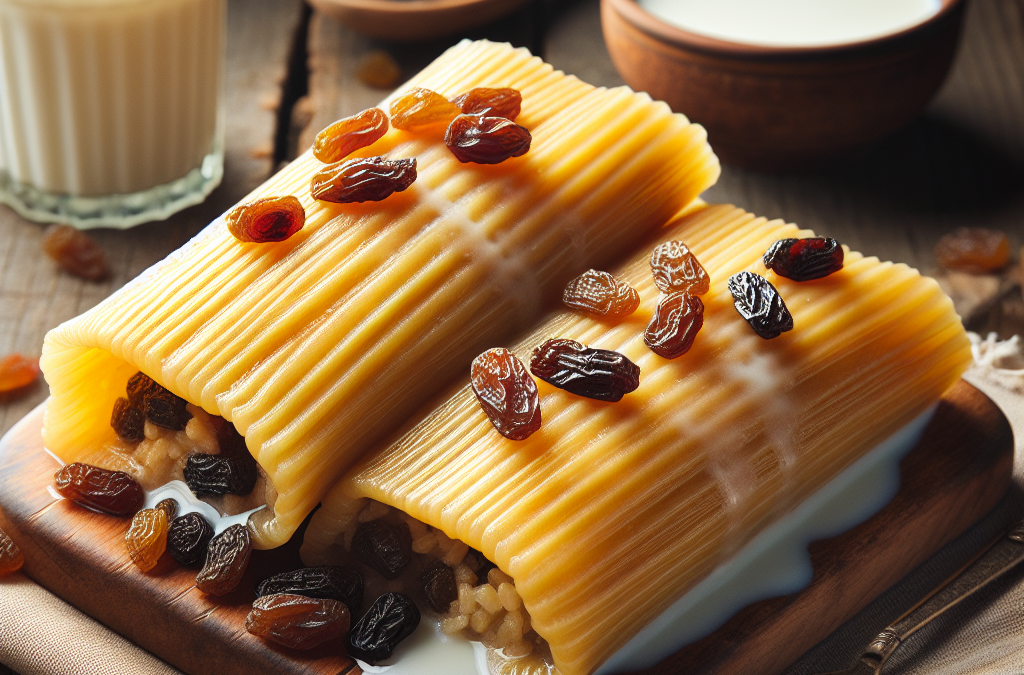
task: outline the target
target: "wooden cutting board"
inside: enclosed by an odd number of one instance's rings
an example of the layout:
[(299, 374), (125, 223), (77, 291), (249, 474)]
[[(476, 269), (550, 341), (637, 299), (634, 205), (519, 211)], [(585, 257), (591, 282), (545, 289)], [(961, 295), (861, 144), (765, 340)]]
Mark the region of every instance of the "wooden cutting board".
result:
[[(280, 550), (255, 552), (248, 573), (235, 593), (213, 600), (194, 590), (194, 571), (177, 568), (167, 555), (150, 574), (141, 574), (128, 560), (122, 539), (128, 521), (83, 510), (48, 493), (57, 463), (43, 451), (41, 439), (42, 408), (33, 411), (0, 442), (0, 525), (22, 546), (26, 557), (25, 572), (38, 583), (131, 640), (191, 675), (338, 675), (355, 669), (339, 644), (304, 653), (270, 646), (245, 632), (243, 622), (252, 600), (254, 582), (276, 572), (301, 566), (297, 553), (302, 531)], [(1012, 429), (998, 408), (976, 389), (961, 381), (946, 395), (917, 447), (902, 461), (902, 486), (894, 500), (868, 521), (844, 534), (809, 546), (815, 571), (812, 584), (800, 593), (759, 602), (745, 608), (714, 634), (685, 648), (650, 671), (659, 675), (680, 672), (726, 675), (775, 675), (865, 606), (869, 602), (992, 509), (1002, 497), (1011, 479), (1013, 446)]]

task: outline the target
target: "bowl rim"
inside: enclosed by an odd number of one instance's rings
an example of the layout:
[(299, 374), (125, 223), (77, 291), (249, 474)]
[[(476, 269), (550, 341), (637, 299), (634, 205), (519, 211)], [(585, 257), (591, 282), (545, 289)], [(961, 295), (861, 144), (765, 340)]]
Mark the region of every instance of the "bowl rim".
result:
[(493, 4), (503, 2), (503, 0), (404, 0), (400, 3), (393, 0), (317, 0), (318, 3), (333, 5), (337, 7), (367, 12), (376, 12), (395, 15), (409, 15), (461, 9), (467, 9), (475, 5)]
[[(642, 8), (636, 0), (600, 0), (606, 3), (625, 21), (658, 41), (711, 55), (744, 59), (799, 60), (846, 56), (858, 52), (884, 49), (911, 37), (926, 32), (945, 21), (947, 17), (961, 9), (966, 0), (942, 0), (938, 11), (919, 23), (895, 32), (864, 40), (823, 45), (805, 46), (781, 46), (749, 44), (700, 34), (665, 22)], [(410, 0), (421, 2), (434, 0)]]

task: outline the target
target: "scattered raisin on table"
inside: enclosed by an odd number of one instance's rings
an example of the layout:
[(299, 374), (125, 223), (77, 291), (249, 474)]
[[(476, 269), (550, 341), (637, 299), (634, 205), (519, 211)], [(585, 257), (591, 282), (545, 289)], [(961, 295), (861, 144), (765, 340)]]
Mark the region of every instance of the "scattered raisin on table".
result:
[(305, 214), (303, 206), (294, 195), (260, 198), (237, 206), (229, 212), (225, 218), (226, 227), (237, 240), (248, 243), (259, 243), (278, 242), (286, 240), (302, 229), (305, 222)]
[(348, 651), (350, 655), (371, 664), (375, 664), (390, 657), (399, 643), (413, 633), (419, 624), (421, 617), (419, 609), (409, 597), (403, 594), (394, 592), (384, 594), (377, 598), (365, 615), (353, 626), (348, 638)]
[(358, 612), (362, 605), (364, 589), (364, 583), (362, 575), (354, 569), (330, 565), (300, 569), (275, 575), (264, 580), (257, 585), (255, 594), (259, 597), (284, 593), (299, 595), (313, 598), (332, 599), (341, 602), (353, 612)]
[(91, 509), (113, 515), (122, 516), (134, 514), (142, 504), (144, 497), (143, 489), (129, 474), (119, 471), (113, 471), (82, 463), (72, 463), (61, 468), (55, 475), (55, 486), (58, 493), (65, 498)]
[(45, 232), (42, 243), (43, 250), (46, 255), (57, 262), (62, 269), (70, 274), (91, 281), (102, 281), (109, 277), (110, 271), (104, 252), (97, 242), (88, 235), (68, 225), (51, 225)]
[(421, 577), (421, 584), (430, 609), (439, 614), (443, 614), (448, 611), (450, 603), (458, 599), (457, 580), (453, 569), (440, 560), (435, 560), (423, 570)]
[(359, 560), (377, 571), (387, 579), (396, 579), (412, 559), (412, 540), (408, 525), (403, 522), (394, 522), (378, 519), (359, 524), (353, 537), (351, 547), (352, 552)]
[(136, 442), (144, 440), (144, 432), (145, 416), (141, 408), (131, 403), (127, 398), (121, 397), (116, 400), (113, 409), (111, 420), (111, 425), (119, 437), (127, 441)]
[(733, 274), (728, 281), (728, 287), (734, 298), (734, 307), (762, 339), (771, 339), (794, 328), (793, 318), (776, 288), (765, 277), (746, 271)]
[(177, 396), (139, 371), (129, 379), (126, 387), (128, 400), (135, 405), (141, 407), (147, 420), (156, 425), (176, 431), (180, 431), (184, 429), (192, 414), (186, 410), (187, 402), (182, 398)]
[(571, 308), (597, 318), (603, 317), (617, 319), (631, 315), (639, 307), (640, 297), (636, 290), (607, 272), (590, 269), (568, 283), (563, 292), (563, 302)]
[(342, 160), (356, 150), (370, 146), (386, 134), (389, 128), (388, 118), (382, 109), (374, 107), (365, 110), (355, 115), (344, 118), (333, 123), (324, 129), (316, 136), (313, 146), (313, 155), (320, 161), (326, 163), (334, 163)]
[(222, 596), (233, 591), (241, 580), (248, 566), (252, 551), (252, 543), (247, 525), (237, 524), (229, 527), (209, 542), (204, 566), (196, 577), (196, 588), (209, 595)]
[(194, 452), (187, 459), (183, 473), (185, 481), (195, 496), (233, 494), (247, 496), (254, 489), (258, 476), (255, 459), (233, 458)]
[(347, 160), (327, 167), (315, 174), (311, 182), (311, 194), (315, 199), (335, 203), (348, 203), (374, 201), (381, 201), (394, 193), (406, 190), (417, 179), (417, 163), (415, 158), (394, 160), (387, 160), (382, 156)]
[(503, 117), (486, 117), (464, 114), (455, 118), (448, 127), (445, 136), (445, 144), (461, 163), (498, 164), (510, 158), (524, 155), (530, 148), (532, 137), (528, 130)]
[(479, 403), (497, 431), (510, 440), (524, 440), (541, 427), (541, 414), (536, 384), (524, 364), (511, 352), (503, 348), (492, 348), (475, 357), (471, 367), (471, 385)]
[(10, 574), (19, 570), (24, 565), (24, 556), (22, 552), (15, 542), (4, 532), (0, 529), (0, 577)]
[(598, 400), (613, 402), (618, 401), (626, 394), (638, 388), (640, 371), (639, 367), (621, 353), (610, 350), (590, 348), (576, 341), (558, 338), (548, 340), (533, 350), (530, 366), (531, 373), (553, 385), (574, 394)]
[(396, 99), (390, 104), (391, 123), (396, 129), (409, 130), (441, 124), (446, 124), (462, 113), (461, 109), (443, 96), (431, 90), (423, 88), (415, 88)]
[(662, 297), (651, 320), (644, 333), (644, 340), (648, 347), (657, 354), (667, 359), (674, 359), (686, 353), (691, 347), (696, 336), (703, 324), (704, 306), (700, 298), (685, 292), (675, 292)]
[(1009, 261), (1010, 253), (1009, 242), (1005, 233), (984, 228), (960, 228), (950, 233), (946, 234), (937, 242), (934, 251), (938, 264), (948, 269), (975, 274), (981, 274), (1001, 270)]
[(125, 534), (125, 544), (132, 561), (141, 571), (146, 572), (155, 567), (166, 548), (169, 523), (168, 513), (161, 509), (142, 509), (135, 514), (128, 530)]
[(657, 246), (653, 251), (650, 264), (656, 286), (664, 293), (684, 291), (694, 295), (702, 295), (708, 292), (710, 285), (709, 276), (696, 257), (682, 241), (670, 241)]
[(343, 603), (332, 599), (312, 598), (300, 595), (283, 593), (259, 597), (255, 602), (245, 621), (246, 630), (252, 634), (280, 645), (296, 649), (310, 649), (327, 641), (339, 638), (349, 629), (351, 612)]
[(780, 276), (801, 282), (823, 278), (842, 269), (844, 260), (844, 250), (834, 238), (791, 238), (783, 239), (774, 243), (764, 255), (763, 262), (766, 268), (772, 270)]
[(156, 509), (162, 510), (166, 515), (169, 523), (177, 516), (178, 510), (178, 503), (173, 499), (169, 498), (160, 501), (156, 506)]
[(397, 84), (401, 75), (401, 69), (398, 63), (388, 52), (379, 49), (368, 52), (361, 57), (356, 67), (356, 76), (365, 85), (379, 89), (389, 89)]
[(0, 395), (24, 389), (38, 380), (41, 371), (37, 359), (31, 358), (18, 353), (13, 353), (0, 358)]
[(504, 87), (506, 88), (475, 88), (456, 97), (453, 101), (461, 110), (465, 114), (475, 114), (493, 117), (501, 117), (513, 121), (517, 118), (521, 110), (522, 96), (517, 89)]
[(195, 512), (191, 512), (178, 517), (172, 520), (168, 529), (167, 550), (178, 563), (185, 567), (197, 567), (204, 561), (208, 545), (213, 536), (214, 532), (211, 526), (201, 514)]

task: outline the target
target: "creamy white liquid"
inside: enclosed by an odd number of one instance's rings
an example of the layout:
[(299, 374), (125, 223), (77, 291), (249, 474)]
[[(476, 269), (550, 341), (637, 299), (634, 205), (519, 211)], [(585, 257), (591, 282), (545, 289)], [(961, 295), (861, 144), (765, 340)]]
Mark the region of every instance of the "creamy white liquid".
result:
[(940, 7), (940, 0), (637, 0), (639, 5), (654, 16), (691, 32), (730, 41), (757, 45), (780, 46), (817, 46), (855, 42), (879, 37), (905, 29), (920, 23), (937, 12)]

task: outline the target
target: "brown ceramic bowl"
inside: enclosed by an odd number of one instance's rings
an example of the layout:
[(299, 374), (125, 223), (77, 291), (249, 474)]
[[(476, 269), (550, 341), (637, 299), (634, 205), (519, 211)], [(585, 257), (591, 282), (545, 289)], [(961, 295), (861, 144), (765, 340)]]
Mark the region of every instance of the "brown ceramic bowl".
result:
[(404, 41), (429, 39), (457, 33), (473, 27), (487, 23), (512, 12), (525, 4), (529, 0), (309, 0), (316, 10), (335, 19), (356, 31), (369, 36), (383, 39)]
[(631, 88), (644, 91), (706, 127), (713, 148), (723, 161), (740, 166), (762, 169), (794, 169), (821, 164), (877, 140), (908, 123), (921, 112), (942, 83), (950, 67), (958, 40), (966, 0), (943, 0), (938, 13), (911, 28), (876, 39), (819, 47), (775, 47), (744, 44), (704, 36), (675, 27), (644, 11), (635, 0), (601, 0), (601, 12), (605, 40), (615, 66)]

